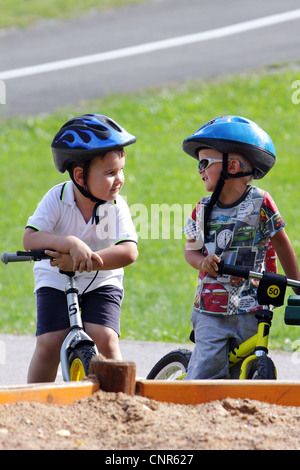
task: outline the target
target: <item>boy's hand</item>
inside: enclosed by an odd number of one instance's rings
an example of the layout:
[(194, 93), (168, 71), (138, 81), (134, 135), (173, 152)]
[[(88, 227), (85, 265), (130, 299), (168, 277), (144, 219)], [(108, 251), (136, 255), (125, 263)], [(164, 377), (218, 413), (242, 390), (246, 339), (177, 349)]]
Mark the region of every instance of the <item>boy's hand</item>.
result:
[(104, 264), (100, 256), (92, 251), (86, 244), (79, 239), (75, 237), (71, 237), (70, 244), (69, 253), (73, 260), (73, 271), (77, 271), (81, 272), (85, 271), (89, 272), (93, 270), (93, 259), (101, 266)]
[(68, 254), (58, 252), (50, 250), (45, 250), (45, 253), (53, 258), (50, 261), (51, 266), (56, 267), (57, 267), (63, 271), (69, 272), (73, 271), (73, 261), (70, 255)]
[(103, 262), (101, 258), (98, 254), (93, 252), (84, 242), (75, 237), (70, 237), (70, 243), (68, 253), (64, 253), (56, 251), (46, 250), (45, 252), (54, 259), (49, 263), (53, 266), (55, 266), (64, 271), (79, 271), (80, 273), (84, 271), (91, 272), (93, 269), (94, 261), (101, 267), (103, 266)]
[(221, 259), (215, 254), (208, 254), (200, 264), (199, 268), (202, 272), (210, 274), (213, 278), (218, 276), (218, 263), (220, 263)]
[(74, 262), (70, 254), (61, 253), (49, 250), (45, 250), (45, 253), (53, 258), (50, 262), (51, 266), (57, 267), (63, 271), (71, 272), (72, 271), (77, 271), (81, 272), (85, 271), (90, 272), (93, 270), (93, 260), (98, 263), (99, 267), (103, 267), (103, 262), (101, 258), (96, 253), (92, 253), (91, 259), (90, 259), (85, 263), (81, 262), (81, 263), (78, 269), (74, 268), (75, 267)]

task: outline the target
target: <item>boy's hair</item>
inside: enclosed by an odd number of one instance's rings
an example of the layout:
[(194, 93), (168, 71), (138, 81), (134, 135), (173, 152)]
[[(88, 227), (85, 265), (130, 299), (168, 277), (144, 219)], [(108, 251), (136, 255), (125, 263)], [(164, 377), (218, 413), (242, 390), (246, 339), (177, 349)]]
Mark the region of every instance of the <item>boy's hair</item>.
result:
[[(86, 161), (77, 161), (70, 164), (67, 170), (68, 170), (70, 174), (70, 170), (73, 174), (73, 172), (76, 167), (81, 167), (79, 168), (85, 169), (86, 166), (89, 166)], [(120, 148), (113, 151), (119, 154), (120, 158), (126, 155), (124, 148)], [(98, 158), (104, 159), (105, 155), (110, 152), (102, 152), (97, 155), (94, 157), (92, 158), (100, 157)]]

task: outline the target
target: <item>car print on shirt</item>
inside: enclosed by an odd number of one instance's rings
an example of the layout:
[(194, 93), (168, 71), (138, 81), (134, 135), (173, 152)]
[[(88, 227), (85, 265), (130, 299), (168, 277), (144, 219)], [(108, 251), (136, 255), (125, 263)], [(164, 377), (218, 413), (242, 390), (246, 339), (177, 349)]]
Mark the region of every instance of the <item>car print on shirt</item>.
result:
[(217, 283), (204, 284), (202, 291), (200, 295), (200, 305), (197, 307), (195, 302), (195, 307), (205, 311), (223, 314), (227, 312), (228, 296), (228, 292), (222, 284), (215, 282)]

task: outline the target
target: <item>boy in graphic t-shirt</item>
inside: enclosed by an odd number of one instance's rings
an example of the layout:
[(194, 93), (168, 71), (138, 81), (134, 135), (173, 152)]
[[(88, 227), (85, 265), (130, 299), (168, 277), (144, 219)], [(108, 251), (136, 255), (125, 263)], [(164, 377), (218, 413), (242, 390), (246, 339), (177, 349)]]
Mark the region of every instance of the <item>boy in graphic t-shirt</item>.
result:
[(299, 280), (300, 276), (297, 262), (294, 251), (284, 228), (285, 224), (282, 219), (274, 202), (268, 193), (250, 184), (253, 179), (262, 179), (275, 163), (275, 149), (271, 138), (260, 127), (250, 120), (237, 116), (222, 116), (208, 122), (183, 142), (183, 150), (197, 160), (199, 172), (207, 192), (212, 192), (211, 196), (203, 197), (193, 211), (184, 228), (187, 239), (185, 250), (185, 260), (198, 271), (198, 282), (191, 319), (195, 338), (195, 347), (190, 361), (186, 379), (212, 379), (229, 377), (228, 352), (232, 343), (238, 345), (257, 332), (256, 310), (264, 308), (257, 301), (257, 281), (218, 275), (218, 264), (222, 259), (225, 263), (241, 266), (250, 266), (253, 271), (260, 272), (265, 270), (276, 272), (276, 253), (288, 278)]

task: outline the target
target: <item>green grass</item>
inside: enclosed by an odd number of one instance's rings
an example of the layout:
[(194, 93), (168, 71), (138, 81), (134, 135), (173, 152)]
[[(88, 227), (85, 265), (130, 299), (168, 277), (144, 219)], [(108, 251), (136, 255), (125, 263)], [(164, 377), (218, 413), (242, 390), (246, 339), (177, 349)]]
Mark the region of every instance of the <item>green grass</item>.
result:
[[(170, 239), (164, 239), (161, 230), (158, 238), (153, 238), (151, 208), (163, 204), (179, 208), (192, 207), (204, 193), (195, 162), (181, 150), (182, 140), (211, 118), (228, 113), (243, 115), (257, 122), (273, 137), (278, 156), (277, 163), (268, 176), (260, 182), (260, 186), (269, 191), (274, 198), (287, 224), (287, 232), (293, 242), (297, 257), (300, 261), (300, 246), (298, 210), (300, 169), (299, 162), (300, 134), (298, 128), (299, 105), (292, 104), (292, 83), (300, 76), (297, 68), (287, 67), (208, 82), (187, 83), (177, 88), (172, 87), (126, 95), (109, 96), (80, 107), (64, 109), (51, 115), (24, 119), (2, 120), (0, 140), (2, 174), (0, 191), (1, 219), (0, 251), (12, 251), (22, 248), (22, 236), (27, 219), (44, 193), (52, 186), (65, 178), (55, 170), (49, 145), (55, 132), (69, 117), (82, 112), (98, 112), (109, 115), (137, 136), (137, 144), (127, 148), (126, 181), (122, 194), (127, 196), (129, 205), (134, 209), (134, 219), (139, 228), (140, 214), (137, 209), (144, 211), (143, 236), (139, 243), (140, 256), (136, 263), (125, 269), (125, 297), (121, 317), (122, 337), (127, 339), (187, 342), (190, 329), (190, 316), (195, 288), (196, 273), (183, 259), (184, 238), (176, 238), (172, 230)], [(32, 265), (21, 263), (0, 267), (0, 332), (33, 333), (35, 322)], [(279, 308), (274, 316), (271, 347), (289, 349), (300, 334), (298, 327), (287, 327), (283, 321), (284, 308)], [(180, 230), (186, 218), (180, 213), (181, 219), (175, 228)], [(146, 231), (146, 221), (150, 225)]]
[(145, 0), (85, 0), (81, 2), (74, 0), (44, 0), (41, 2), (37, 0), (1, 0), (0, 28), (7, 28), (16, 26), (24, 28), (39, 20), (58, 18), (62, 20), (76, 17), (88, 13), (91, 9), (101, 11), (143, 2)]

